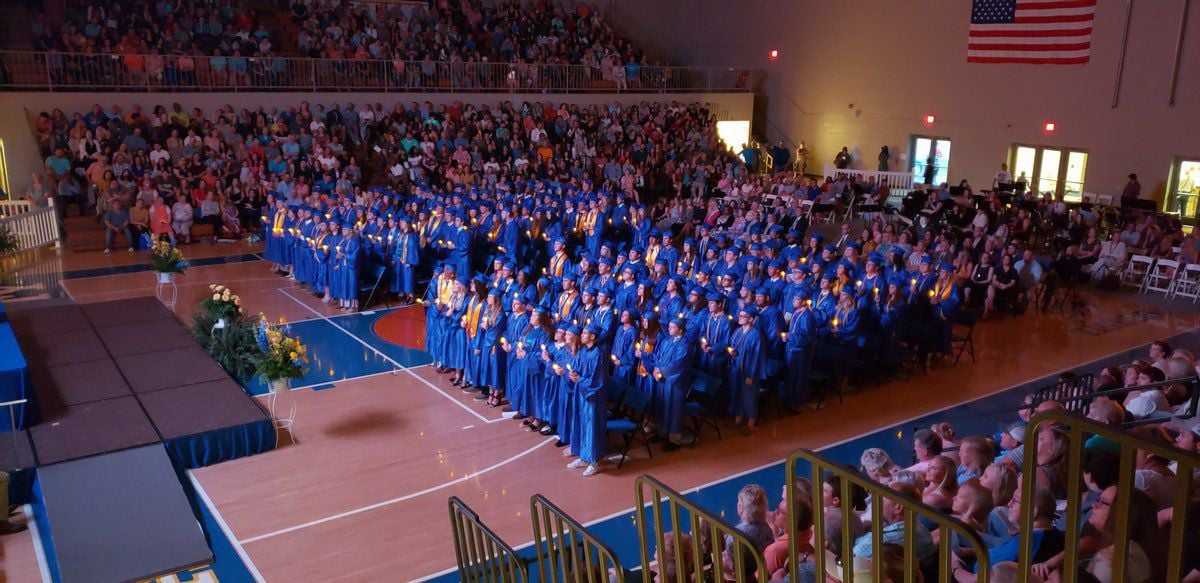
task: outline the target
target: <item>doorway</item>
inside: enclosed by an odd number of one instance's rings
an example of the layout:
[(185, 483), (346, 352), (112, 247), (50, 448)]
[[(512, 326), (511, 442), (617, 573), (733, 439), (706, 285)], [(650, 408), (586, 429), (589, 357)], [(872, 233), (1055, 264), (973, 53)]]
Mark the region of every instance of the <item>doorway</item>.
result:
[(1080, 149), (1016, 144), (1013, 148), (1010, 166), (1016, 182), (1026, 182), (1029, 190), (1036, 194), (1050, 193), (1057, 197), (1062, 196), (1065, 201), (1078, 202), (1082, 200), (1087, 162), (1087, 152)]
[(910, 137), (910, 169), (914, 176), (914, 183), (939, 185), (948, 182), (948, 170), (950, 161), (951, 143), (950, 138), (915, 135)]

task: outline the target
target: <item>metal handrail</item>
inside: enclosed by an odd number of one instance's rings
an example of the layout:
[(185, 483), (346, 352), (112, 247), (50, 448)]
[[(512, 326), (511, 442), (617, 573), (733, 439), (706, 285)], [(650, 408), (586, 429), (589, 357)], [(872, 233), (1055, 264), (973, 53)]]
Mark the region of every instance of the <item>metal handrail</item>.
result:
[(530, 498), (530, 504), (534, 535), (534, 542), (537, 553), (538, 581), (542, 583), (599, 583), (603, 581), (625, 582), (625, 572), (615, 552), (607, 545), (586, 530), (584, 526), (563, 511), (539, 493)]
[[(1079, 523), (1082, 500), (1082, 461), (1086, 436), (1095, 435), (1120, 445), (1118, 482), (1118, 494), (1111, 510), (1116, 515), (1112, 564), (1112, 573), (1124, 580), (1130, 530), (1131, 491), (1134, 487), (1136, 456), (1139, 450), (1176, 462), (1178, 466), (1175, 480), (1166, 582), (1177, 582), (1181, 580), (1183, 541), (1188, 500), (1193, 472), (1200, 467), (1200, 455), (1181, 449), (1152, 442), (1126, 430), (1107, 425), (1064, 411), (1046, 411), (1033, 415), (1026, 430), (1026, 450), (1022, 469), (1020, 533), (1032, 533), (1034, 506), (1032, 502), (1036, 483), (1035, 477), (1039, 432), (1047, 428), (1068, 433), (1066, 513), (1067, 528), (1076, 528)], [(1078, 537), (1067, 532), (1062, 573), (1064, 583), (1074, 583), (1077, 579)], [(1020, 540), (1019, 563), (1019, 583), (1025, 583), (1033, 555), (1032, 536), (1022, 536)]]
[[(904, 508), (904, 552), (906, 581), (910, 581), (916, 568), (914, 533), (918, 517), (937, 524), (939, 532), (939, 572), (943, 582), (950, 579), (952, 554), (951, 543), (953, 533), (972, 548), (976, 556), (976, 576), (979, 583), (987, 580), (991, 566), (989, 550), (977, 532), (959, 520), (921, 502), (904, 497), (888, 487), (810, 451), (801, 449), (789, 455), (786, 462), (786, 494), (788, 505), (788, 541), (798, 541), (795, 515), (796, 497), (797, 464), (802, 460), (810, 463), (812, 484), (821, 485), (826, 472), (839, 477), (841, 490), (838, 494), (843, 501), (851, 501), (853, 486), (862, 487), (872, 496), (870, 530), (874, 557), (881, 553), (883, 528), (882, 505), (884, 498)], [(813, 503), (814, 558), (819, 579), (826, 571), (824, 516), (824, 504)], [(842, 514), (842, 583), (854, 583), (853, 537), (850, 511)], [(799, 569), (798, 544), (791, 544), (789, 548), (789, 581), (799, 581)], [(883, 576), (882, 561), (871, 561), (872, 581), (880, 583)]]
[(457, 91), (517, 93), (527, 91), (653, 93), (682, 92), (751, 92), (755, 72), (745, 68), (719, 67), (640, 66), (633, 76), (613, 78), (597, 67), (574, 64), (524, 63), (499, 63), (476, 61), (418, 61), (395, 59), (341, 59), (264, 56), (122, 54), (97, 54), (21, 51), (0, 51), (0, 89), (19, 90), (75, 91), (102, 89), (133, 89), (147, 91), (369, 91), (392, 92)]
[[(663, 549), (666, 543), (665, 520), (670, 520), (670, 532), (674, 549), (682, 549), (684, 544), (680, 510), (687, 512), (693, 560), (693, 571), (698, 581), (704, 570), (706, 557), (718, 578), (723, 565), (722, 556), (727, 545), (725, 537), (730, 537), (735, 581), (739, 583), (748, 583), (754, 579), (747, 575), (747, 556), (755, 562), (755, 572), (764, 580), (768, 575), (764, 555), (747, 536), (717, 515), (691, 502), (682, 494), (649, 475), (642, 475), (635, 480), (637, 523), (643, 579), (649, 581), (651, 576), (651, 554), (646, 512), (646, 505), (650, 506), (650, 520), (657, 549)], [(675, 557), (676, 576), (675, 583), (691, 582), (684, 567), (684, 553), (677, 550)], [(711, 547), (706, 554), (701, 547), (701, 520), (707, 521)], [(668, 504), (669, 516), (663, 516), (663, 500)], [(651, 496), (649, 502), (645, 494), (648, 486)], [(664, 580), (657, 583), (672, 583)]]
[(528, 560), (522, 558), (504, 541), (489, 528), (481, 522), (478, 515), (457, 496), (453, 496), (448, 499), (448, 504), (454, 541), (456, 558), (460, 580), (467, 583), (528, 583)]

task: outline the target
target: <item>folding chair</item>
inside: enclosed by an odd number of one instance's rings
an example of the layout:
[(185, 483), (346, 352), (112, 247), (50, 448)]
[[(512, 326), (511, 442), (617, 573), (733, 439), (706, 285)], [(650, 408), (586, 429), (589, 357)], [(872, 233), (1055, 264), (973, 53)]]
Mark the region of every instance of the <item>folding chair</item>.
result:
[(1131, 285), (1137, 287), (1139, 291), (1144, 287), (1145, 281), (1155, 261), (1150, 256), (1144, 255), (1133, 255), (1125, 268), (1121, 273), (1121, 282), (1122, 286)]
[(1160, 292), (1169, 297), (1170, 296), (1176, 275), (1179, 270), (1179, 261), (1164, 259), (1159, 259), (1153, 264), (1144, 280), (1141, 293), (1152, 292)]
[[(814, 351), (813, 363), (809, 375), (809, 381), (813, 384), (819, 383), (831, 385), (833, 391), (837, 396), (839, 404), (844, 403), (843, 394), (840, 382), (841, 362), (843, 354), (842, 348), (823, 342), (817, 342)], [(826, 390), (816, 391), (817, 400), (813, 410), (820, 409), (824, 401)]]
[(717, 434), (718, 441), (722, 440), (717, 414), (718, 406), (718, 393), (722, 384), (722, 380), (698, 370), (693, 370), (694, 375), (683, 410), (685, 415), (692, 420), (693, 430), (693, 435), (698, 441), (702, 427), (711, 426)]
[[(964, 352), (969, 353), (974, 364), (976, 360), (973, 343), (973, 330), (978, 320), (978, 316), (974, 312), (966, 311), (956, 311), (953, 317), (954, 321), (951, 330), (950, 351), (955, 356), (953, 366), (957, 366)], [(958, 332), (960, 328), (965, 328), (964, 332)]]
[(644, 416), (645, 410), (649, 402), (650, 395), (634, 389), (625, 391), (624, 398), (624, 407), (630, 410), (630, 415), (625, 418), (609, 420), (606, 425), (607, 435), (619, 435), (622, 439), (621, 457), (618, 466), (618, 470), (628, 456), (628, 452), (635, 441), (639, 441), (645, 446), (648, 456), (652, 458), (649, 442), (641, 428), (640, 420)]
[(1170, 295), (1173, 298), (1180, 296), (1193, 299), (1194, 305), (1200, 297), (1200, 264), (1186, 264), (1183, 269), (1178, 272), (1178, 276), (1174, 282), (1174, 287)]
[(769, 406), (773, 406), (777, 418), (783, 418), (783, 404), (780, 395), (780, 387), (782, 383), (784, 367), (784, 363), (776, 359), (768, 359), (766, 363), (766, 379), (759, 390), (760, 406), (760, 417), (762, 411)]
[[(367, 273), (365, 278), (360, 275), (359, 288), (358, 292), (360, 297), (365, 293), (367, 296), (367, 300), (361, 303), (362, 309), (368, 308), (382, 285), (383, 280), (386, 273), (386, 266), (375, 263), (368, 263), (371, 267)], [(386, 294), (380, 294), (386, 307), (390, 309), (390, 304), (387, 299)]]

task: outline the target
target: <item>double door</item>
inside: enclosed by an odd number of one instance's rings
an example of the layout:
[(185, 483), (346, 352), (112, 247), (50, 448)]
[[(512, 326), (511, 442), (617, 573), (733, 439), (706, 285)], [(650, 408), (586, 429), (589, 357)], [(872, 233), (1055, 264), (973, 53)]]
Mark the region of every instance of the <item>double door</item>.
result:
[(1027, 145), (1014, 145), (1013, 156), (1009, 166), (1016, 182), (1025, 182), (1027, 191), (1031, 191), (1038, 195), (1050, 193), (1056, 197), (1062, 196), (1067, 202), (1079, 202), (1082, 198), (1087, 161), (1087, 152), (1077, 149)]

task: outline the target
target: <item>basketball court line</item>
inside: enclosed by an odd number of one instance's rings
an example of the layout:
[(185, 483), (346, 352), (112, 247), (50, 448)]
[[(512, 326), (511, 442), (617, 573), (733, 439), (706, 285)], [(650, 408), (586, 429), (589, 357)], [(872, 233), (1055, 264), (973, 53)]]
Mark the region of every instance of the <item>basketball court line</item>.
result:
[(493, 420), (481, 414), (444, 391), (426, 379), (422, 377), (367, 342), (302, 301), (291, 294), (284, 288), (278, 288), (279, 291), (320, 318), (371, 350), (394, 366), (398, 370), (402, 370), (459, 407), (484, 423), (490, 423), (504, 420), (500, 419)]
[[(1017, 388), (1048, 375), (1042, 375), (976, 396), (970, 399), (952, 404), (924, 413), (915, 415), (895, 423), (863, 432), (857, 435), (824, 445), (813, 451), (820, 452), (864, 438), (893, 426), (904, 426), (916, 420), (970, 404)], [(772, 467), (786, 465), (786, 458), (770, 462), (733, 474), (721, 477), (700, 485), (679, 491), (683, 495), (693, 494), (701, 490), (742, 478), (746, 476)], [(1040, 363), (1050, 368), (1052, 373), (1054, 369), (1067, 370), (1090, 366), (1131, 350), (1137, 347), (1126, 347), (1084, 363), (1069, 367), (1054, 367)], [(586, 528), (635, 512), (637, 507), (633, 506), (587, 522), (582, 525)], [(456, 566), (417, 579), (416, 583), (433, 580), (458, 571)], [(534, 545), (536, 541), (532, 540), (514, 547), (513, 551), (520, 551)], [(1196, 328), (1171, 336), (1172, 340), (1185, 334), (1194, 333)], [(649, 502), (644, 508), (651, 507)]]
[(237, 541), (235, 547), (240, 549), (242, 544), (247, 544), (300, 530), (399, 503), (430, 493), (435, 492), (466, 481), (471, 480), (525, 457), (557, 439), (550, 437), (527, 449), (481, 470), (464, 475), (459, 478), (409, 494), (311, 521), (298, 525)]
[(225, 537), (230, 543), (245, 567), (257, 583), (265, 583), (265, 579), (261, 574), (243, 547), (242, 543), (235, 537), (221, 514), (191, 470), (187, 470), (186, 473), (189, 479), (201, 501), (207, 508), (218, 525)]

